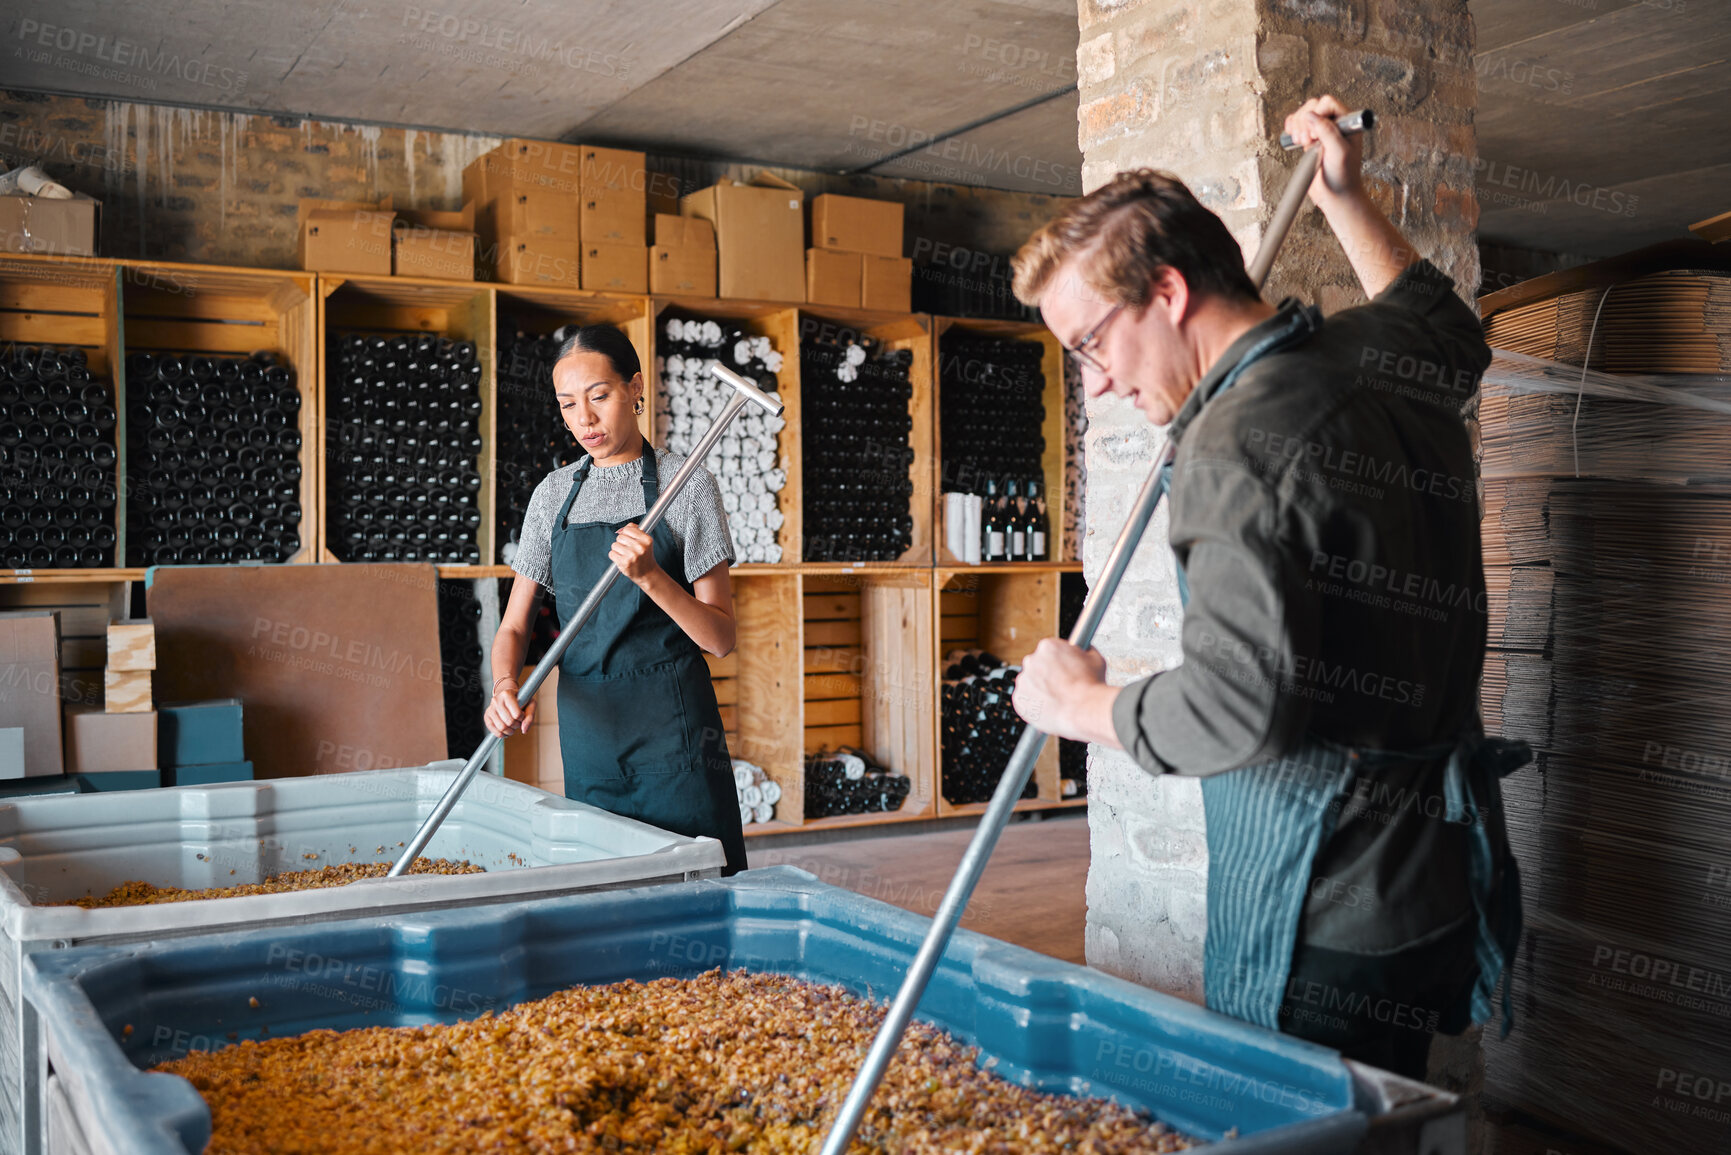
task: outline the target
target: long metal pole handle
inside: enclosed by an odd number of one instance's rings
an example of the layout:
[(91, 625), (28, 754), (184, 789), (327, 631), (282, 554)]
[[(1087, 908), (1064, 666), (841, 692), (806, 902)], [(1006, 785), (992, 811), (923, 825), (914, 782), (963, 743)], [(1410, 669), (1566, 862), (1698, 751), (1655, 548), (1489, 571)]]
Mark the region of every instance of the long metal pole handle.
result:
[[(1031, 725), (1024, 729), (926, 935), (821, 1148), (821, 1155), (843, 1155), (861, 1123), (862, 1117), (895, 1052), (1047, 740), (1048, 735)], [(1077, 647), (1088, 648), (1157, 507), (1165, 495), (1176, 446), (1168, 440), (1150, 472), (1094, 586), (1090, 590), (1068, 640)], [(1249, 271), (1255, 286), (1260, 289), (1314, 176), (1321, 152), (1313, 148), (1303, 157), (1290, 178), (1285, 193)]]
[[(646, 533), (652, 532), (680, 491), (685, 487), (731, 422), (750, 403), (778, 416), (784, 409), (781, 402), (738, 374), (714, 361), (710, 363), (712, 373), (733, 388), (729, 401), (661, 492), (638, 526)], [(501, 743), (503, 738), (489, 732), (417, 831), (386, 876), (396, 878), (407, 872), (462, 796), (467, 787)], [(612, 562), (573, 614), (527, 680), (520, 687), (517, 696), (519, 707), (525, 710), (550, 673), (621, 574)], [(655, 452), (647, 444), (644, 452)]]

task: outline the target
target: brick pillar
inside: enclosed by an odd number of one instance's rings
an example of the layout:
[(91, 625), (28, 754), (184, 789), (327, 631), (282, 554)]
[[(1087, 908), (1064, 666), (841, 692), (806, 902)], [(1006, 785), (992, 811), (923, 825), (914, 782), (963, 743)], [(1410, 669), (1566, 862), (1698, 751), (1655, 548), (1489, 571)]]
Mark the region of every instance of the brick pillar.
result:
[[(1276, 144), (1282, 119), (1305, 98), (1332, 91), (1350, 107), (1373, 107), (1380, 124), (1367, 151), (1366, 174), (1377, 200), (1420, 251), (1453, 277), (1469, 298), (1477, 283), (1473, 43), (1465, 0), (1079, 0), (1079, 132), (1085, 188), (1093, 189), (1122, 169), (1146, 166), (1174, 172), (1225, 221), (1251, 256), (1292, 165)], [(1095, 747), (1090, 760), (1092, 859), (1087, 888), (1087, 961), (1101, 969), (1200, 1002), (1207, 855), (1200, 793), (1194, 780), (1152, 778), (1122, 755)], [(1118, 682), (1133, 680), (1178, 662), (1181, 616), (1164, 515), (1152, 525), (1096, 640)], [(1110, 397), (1088, 405), (1085, 565), (1096, 575), (1163, 438), (1135, 409)], [(1310, 207), (1293, 228), (1265, 291), (1270, 300), (1296, 294), (1332, 312), (1362, 299), (1350, 266), (1319, 213)]]

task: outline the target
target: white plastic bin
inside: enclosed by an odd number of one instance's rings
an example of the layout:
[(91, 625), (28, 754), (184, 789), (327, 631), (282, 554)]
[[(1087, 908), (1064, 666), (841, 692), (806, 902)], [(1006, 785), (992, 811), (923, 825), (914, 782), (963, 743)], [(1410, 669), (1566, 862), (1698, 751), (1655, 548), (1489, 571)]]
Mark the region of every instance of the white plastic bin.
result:
[(0, 1152), (35, 1151), (42, 1130), (43, 1076), (37, 1025), (19, 997), (22, 957), (39, 951), (334, 919), (366, 917), (717, 876), (725, 860), (719, 841), (677, 835), (491, 774), (479, 774), (424, 852), (426, 857), (470, 860), (488, 873), (370, 880), (330, 889), (93, 910), (57, 905), (134, 880), (192, 889), (254, 883), (278, 872), (347, 863), (393, 861), (462, 767), (452, 760), (425, 767), (155, 790), (17, 799), (0, 804)]

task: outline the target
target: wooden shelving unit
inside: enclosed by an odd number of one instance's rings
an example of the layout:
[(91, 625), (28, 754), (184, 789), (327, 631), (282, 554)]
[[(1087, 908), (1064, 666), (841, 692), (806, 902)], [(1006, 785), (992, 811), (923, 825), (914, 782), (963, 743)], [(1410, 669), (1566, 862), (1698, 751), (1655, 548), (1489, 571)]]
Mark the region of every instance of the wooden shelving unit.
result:
[[(778, 503), (785, 520), (777, 535), (783, 566), (791, 566), (801, 558), (803, 546), (801, 509), (803, 505), (800, 468), (800, 406), (798, 336), (799, 306), (718, 298), (678, 298), (654, 297), (652, 335), (657, 355), (665, 346), (665, 322), (669, 314), (713, 320), (726, 325), (739, 325), (748, 335), (768, 337), (783, 359), (783, 369), (776, 375), (778, 394), (783, 403), (785, 425), (777, 437), (777, 461), (787, 478)], [(660, 381), (655, 359), (651, 357), (651, 407), (659, 403)], [(769, 572), (773, 568), (764, 563), (748, 563), (736, 567), (735, 573)]]
[[(317, 561), (323, 522), (319, 488), (322, 478), (317, 443), (321, 426), (317, 279), (314, 273), (239, 269), (215, 266), (128, 262), (122, 268), (121, 307), (126, 353), (198, 353), (230, 357), (270, 351), (292, 370), (301, 399), (296, 425), (301, 437), (300, 546), (290, 563)], [(123, 482), (138, 475), (127, 468), (128, 448), (120, 447)]]
[[(495, 285), (401, 277), (344, 277), (321, 275), (318, 279), (320, 358), (320, 413), (335, 412), (328, 400), (328, 349), (333, 339), (349, 333), (396, 335), (436, 334), (474, 344), (482, 368), (480, 430), (483, 446), (476, 465), (482, 480), (476, 503), (482, 518), (475, 537), (480, 553), (479, 565), (441, 565), (441, 577), (483, 577), (496, 560), (493, 451), (495, 446), (493, 425), (497, 407), (495, 365)], [(343, 432), (327, 419), (320, 424), (320, 472)], [(328, 563), (342, 560), (332, 546), (327, 508), (320, 518), (319, 559)], [(321, 489), (321, 505), (327, 505), (332, 496)]]
[[(963, 562), (944, 546), (942, 481), (946, 476), (940, 415), (935, 392), (941, 385), (945, 362), (944, 344), (946, 336), (973, 336), (1036, 342), (1044, 347), (1042, 370), (1045, 378), (1042, 471), (1049, 523), (1048, 539), (1052, 562), (1075, 560), (1062, 557), (1065, 489), (1064, 483), (1065, 389), (1063, 367), (1064, 349), (1055, 336), (1042, 325), (1028, 322), (933, 317), (934, 394), (932, 413), (934, 436), (934, 488), (935, 556), (938, 566), (957, 566)], [(1019, 570), (1050, 563), (1008, 563)]]
[[(984, 805), (949, 806), (939, 791), (938, 689), (947, 650), (977, 643), (1014, 662), (1057, 628), (1059, 573), (1081, 571), (1076, 560), (966, 567), (942, 549), (938, 358), (945, 332), (1040, 340), (1046, 347), (1046, 487), (1055, 549), (1062, 538), (1063, 386), (1061, 347), (1041, 326), (773, 302), (680, 298), (390, 277), (357, 277), (154, 262), (21, 256), (0, 258), (0, 341), (81, 346), (98, 378), (111, 382), (119, 413), (116, 569), (0, 571), (0, 606), (63, 605), (80, 626), (67, 637), (68, 670), (101, 670), (96, 623), (124, 607), (127, 584), (145, 578), (143, 568), (125, 568), (125, 358), (127, 351), (276, 352), (293, 368), (301, 389), (303, 547), (294, 563), (337, 562), (326, 515), (325, 464), (342, 434), (330, 424), (325, 385), (328, 340), (344, 332), (440, 334), (475, 342), (483, 369), (479, 565), (438, 565), (440, 578), (510, 578), (499, 554), (495, 512), (499, 352), (519, 331), (543, 335), (568, 322), (617, 324), (636, 347), (648, 380), (645, 432), (656, 429), (657, 355), (664, 347), (662, 324), (670, 311), (739, 325), (752, 334), (769, 336), (785, 360), (777, 382), (787, 411), (777, 455), (789, 481), (781, 496), (783, 563), (738, 565), (732, 572), (739, 637), (734, 654), (710, 662), (731, 755), (760, 764), (784, 789), (775, 822), (746, 827), (749, 834), (849, 827), (975, 813)], [(894, 562), (803, 562), (800, 342), (858, 333), (912, 351), (913, 545)], [(898, 811), (807, 820), (804, 806), (803, 757), (826, 746), (851, 745), (913, 780), (910, 796)], [(1019, 810), (1087, 804), (1058, 798), (1056, 744), (1052, 743), (1036, 769), (1040, 797), (1019, 803)]]
[[(928, 691), (941, 722), (941, 681), (945, 655), (955, 650), (982, 648), (1011, 664), (1019, 663), (1040, 640), (1058, 633), (1059, 570), (1024, 563), (981, 572), (982, 567), (939, 567), (934, 571), (935, 597), (933, 627), (934, 676)], [(1037, 797), (1018, 801), (1017, 810), (1040, 809), (1060, 804), (1057, 742), (1048, 741), (1034, 769)], [(955, 805), (942, 798), (941, 755), (933, 755), (938, 777), (938, 815), (944, 817), (981, 813), (987, 807), (984, 802)]]

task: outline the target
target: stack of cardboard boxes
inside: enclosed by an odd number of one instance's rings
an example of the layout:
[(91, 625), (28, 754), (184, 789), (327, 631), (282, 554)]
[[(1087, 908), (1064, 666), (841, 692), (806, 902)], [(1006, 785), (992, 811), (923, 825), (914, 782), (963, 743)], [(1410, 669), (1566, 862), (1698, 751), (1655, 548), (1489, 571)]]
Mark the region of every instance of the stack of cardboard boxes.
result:
[(482, 242), (482, 263), (498, 282), (635, 293), (648, 292), (646, 228), (646, 166), (642, 152), (512, 139), (469, 165), (463, 175), (464, 198), (473, 210)]
[[(679, 214), (656, 213), (652, 248), (648, 246), (648, 175), (643, 152), (512, 138), (463, 170), (464, 209), (460, 214), (392, 210), (390, 202), (302, 201), (301, 216), (302, 267), (320, 272), (470, 279), (476, 266), (498, 283), (616, 292), (808, 303), (894, 312), (911, 311), (912, 262), (902, 256), (904, 205), (831, 193), (812, 199), (808, 241), (804, 191), (765, 170), (744, 184), (728, 179), (678, 199)], [(673, 207), (668, 196), (657, 198), (656, 208)]]
[(898, 203), (824, 193), (813, 199), (811, 218), (811, 247), (806, 250), (806, 284), (804, 297), (809, 303), (900, 312), (911, 311), (912, 261), (902, 256), (904, 206)]
[(464, 281), (474, 280), (476, 240), (472, 205), (459, 212), (394, 210), (388, 198), (374, 202), (303, 199), (299, 205), (301, 267), (311, 271), (378, 276), (409, 276)]
[(156, 662), (154, 625), (147, 619), (112, 623), (108, 626), (103, 709), (70, 704), (65, 711), (65, 770), (76, 777), (85, 790), (142, 789), (161, 785), (157, 746), (159, 717), (154, 708), (152, 683)]

